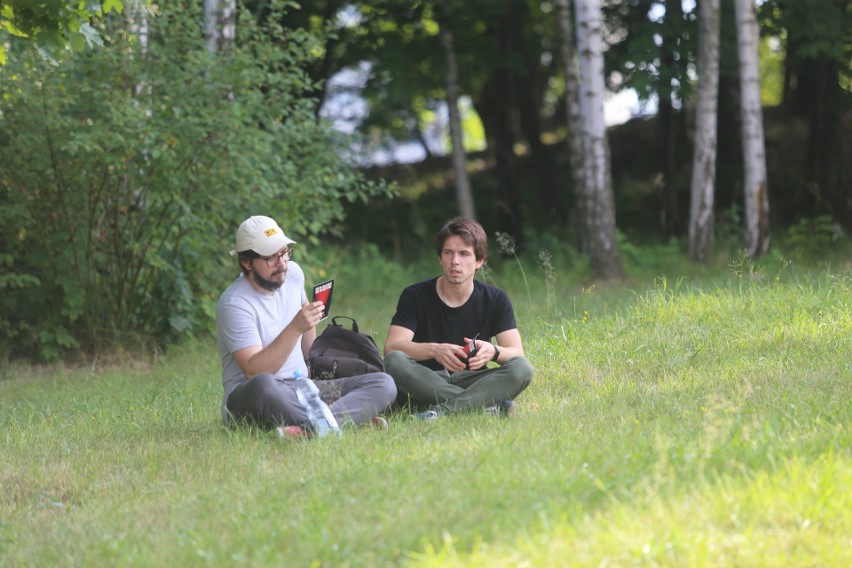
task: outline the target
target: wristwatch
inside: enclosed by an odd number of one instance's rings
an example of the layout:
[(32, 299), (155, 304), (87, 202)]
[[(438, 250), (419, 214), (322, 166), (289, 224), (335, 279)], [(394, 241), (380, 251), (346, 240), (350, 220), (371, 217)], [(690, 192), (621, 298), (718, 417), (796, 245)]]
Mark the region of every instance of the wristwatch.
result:
[(500, 350), (496, 344), (491, 344), (494, 348), (494, 354), (491, 360), (492, 361), (496, 362), (500, 354)]

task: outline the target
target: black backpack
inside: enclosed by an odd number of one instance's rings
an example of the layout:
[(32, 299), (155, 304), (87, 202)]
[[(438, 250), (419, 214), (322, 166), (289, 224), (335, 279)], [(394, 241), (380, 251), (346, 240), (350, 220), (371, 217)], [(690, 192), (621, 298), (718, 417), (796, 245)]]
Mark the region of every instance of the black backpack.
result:
[[(308, 366), (311, 372), (311, 378), (315, 380), (327, 380), (384, 371), (384, 364), (376, 343), (371, 336), (359, 332), (358, 323), (352, 318), (341, 316), (334, 316), (331, 322), (315, 340), (308, 354)], [(338, 323), (339, 318), (352, 321), (351, 330)]]

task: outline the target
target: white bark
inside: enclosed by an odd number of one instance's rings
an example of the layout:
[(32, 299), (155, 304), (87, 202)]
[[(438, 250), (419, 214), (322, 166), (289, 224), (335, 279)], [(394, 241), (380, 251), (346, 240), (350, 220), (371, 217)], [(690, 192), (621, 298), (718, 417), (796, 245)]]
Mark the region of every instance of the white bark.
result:
[[(139, 44), (138, 56), (146, 59), (149, 48), (149, 42), (148, 9), (143, 0), (130, 0), (126, 2), (125, 16), (127, 23), (128, 31), (135, 36)], [(147, 147), (140, 148), (139, 167), (137, 171), (138, 179), (135, 183), (126, 176), (125, 184), (129, 192), (130, 210), (141, 210), (145, 208), (147, 200), (146, 174), (150, 163), (150, 153)], [(135, 102), (143, 109), (145, 118), (149, 118), (153, 116), (150, 98), (152, 93), (151, 85), (142, 78), (135, 83), (134, 90)], [(140, 128), (144, 127), (140, 123)]]
[(586, 199), (589, 209), (586, 213), (590, 231), (589, 240), (592, 266), (598, 276), (603, 278), (622, 277), (623, 273), (615, 233), (615, 213), (609, 149), (604, 118), (604, 97), (605, 93), (603, 43), (601, 28), (601, 13), (599, 0), (575, 0), (580, 86), (580, 112), (584, 166), (583, 173)]
[[(126, 3), (125, 16), (129, 32), (136, 37), (140, 47), (139, 53), (143, 57), (147, 55), (149, 44), (149, 31), (147, 15), (147, 9), (142, 0), (130, 0)], [(144, 81), (139, 81), (135, 87), (135, 95), (138, 97), (144, 94), (150, 94), (150, 90)]]
[(214, 54), (226, 51), (232, 46), (235, 38), (236, 18), (236, 0), (204, 0), (205, 29), (207, 48), (210, 53)]
[(756, 16), (755, 0), (735, 0), (740, 88), (742, 142), (744, 158), (745, 242), (747, 252), (751, 258), (759, 258), (769, 249), (769, 209), (764, 134), (760, 96), (759, 53), (759, 31)]
[(714, 241), (714, 195), (716, 172), (719, 71), (720, 15), (720, 0), (701, 0), (698, 5), (698, 92), (695, 125), (695, 134), (691, 190), (689, 233), (689, 244), (690, 256), (695, 260), (703, 262), (708, 261), (712, 253)]
[(562, 54), (565, 85), (567, 141), (571, 171), (573, 190), (575, 198), (575, 221), (578, 225), (577, 231), (580, 250), (585, 251), (589, 249), (588, 206), (584, 189), (582, 136), (580, 122), (580, 108), (579, 103), (580, 95), (576, 53), (574, 47), (573, 19), (569, 0), (557, 0), (558, 11), (557, 15), (562, 36), (561, 48)]
[(147, 54), (149, 39), (149, 32), (147, 16), (147, 9), (142, 0), (130, 0), (126, 2), (125, 17), (127, 21), (129, 32), (135, 36), (139, 42), (143, 54)]

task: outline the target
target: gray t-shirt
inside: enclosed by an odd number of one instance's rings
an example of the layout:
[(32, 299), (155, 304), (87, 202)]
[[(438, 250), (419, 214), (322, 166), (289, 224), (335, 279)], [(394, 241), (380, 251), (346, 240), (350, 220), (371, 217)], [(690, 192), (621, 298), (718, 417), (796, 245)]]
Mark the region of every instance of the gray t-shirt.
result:
[[(304, 288), (305, 278), (301, 266), (289, 260), (287, 276), (282, 286), (273, 295), (265, 295), (256, 290), (242, 274), (224, 291), (217, 304), (217, 344), (223, 368), (222, 377), (224, 392), (222, 406), (223, 421), (227, 422), (226, 404), (229, 394), (246, 378), (232, 354), (236, 351), (251, 346), (267, 347), (291, 321), (307, 300)], [(293, 377), (297, 369), (306, 377), (308, 373), (301, 349), (300, 339), (282, 366), (273, 375), (278, 378)]]

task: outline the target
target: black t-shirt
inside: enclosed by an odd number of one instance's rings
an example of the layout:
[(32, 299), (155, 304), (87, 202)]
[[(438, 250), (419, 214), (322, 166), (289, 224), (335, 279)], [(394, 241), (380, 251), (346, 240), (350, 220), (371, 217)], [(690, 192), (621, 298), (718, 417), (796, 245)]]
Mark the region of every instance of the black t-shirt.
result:
[[(496, 287), (474, 279), (474, 290), (466, 303), (458, 307), (448, 307), (439, 297), (436, 290), (437, 277), (410, 285), (404, 289), (399, 299), (396, 312), (390, 324), (410, 329), (414, 332), (413, 342), (422, 343), (447, 343), (464, 345), (464, 337), (471, 338), (479, 332), (479, 340), (487, 341), (503, 331), (517, 328), (512, 305), (506, 293)], [(438, 371), (443, 367), (433, 359), (420, 362), (426, 366)]]

